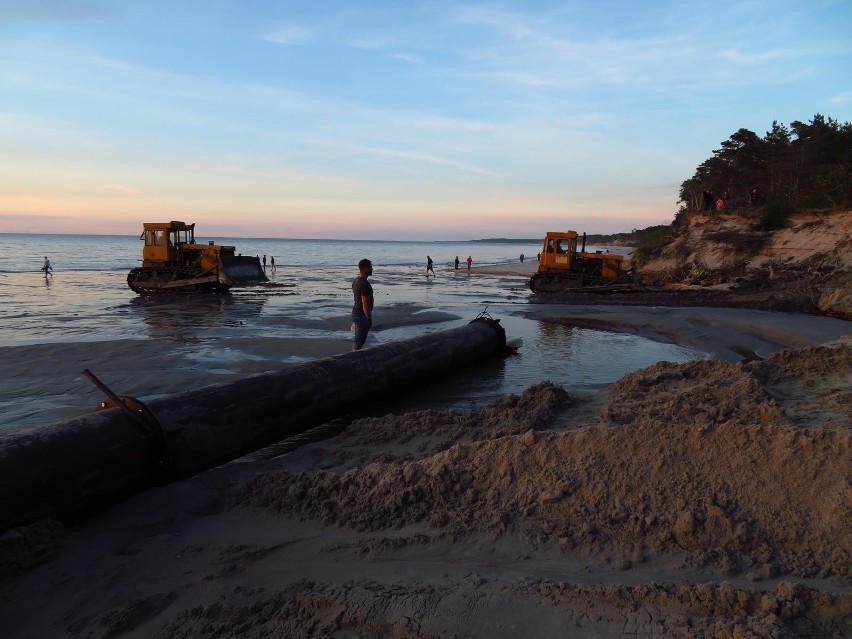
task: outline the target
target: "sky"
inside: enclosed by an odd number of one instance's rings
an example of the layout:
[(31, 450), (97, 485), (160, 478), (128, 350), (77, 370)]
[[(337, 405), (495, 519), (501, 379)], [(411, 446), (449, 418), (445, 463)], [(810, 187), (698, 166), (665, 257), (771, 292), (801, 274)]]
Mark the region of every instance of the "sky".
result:
[(816, 113), (852, 122), (852, 0), (635, 1), (608, 0), (467, 2), (403, 0), (0, 0), (0, 232), (135, 234), (144, 222), (178, 220), (195, 223), (203, 236), (427, 240), (542, 237), (548, 229), (611, 234), (673, 221), (680, 185), (732, 134), (743, 127), (763, 136), (774, 122), (810, 121)]

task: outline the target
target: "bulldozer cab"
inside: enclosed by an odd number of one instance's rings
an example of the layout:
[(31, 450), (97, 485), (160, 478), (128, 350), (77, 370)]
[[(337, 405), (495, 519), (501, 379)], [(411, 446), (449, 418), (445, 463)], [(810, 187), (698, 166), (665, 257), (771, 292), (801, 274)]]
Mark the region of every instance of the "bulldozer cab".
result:
[[(621, 273), (622, 262), (624, 258), (620, 255), (611, 255), (602, 251), (586, 252), (586, 236), (584, 232), (581, 241), (577, 231), (548, 231), (544, 238), (544, 244), (539, 260), (538, 271), (539, 275), (554, 278), (572, 279), (583, 282), (611, 282), (617, 279)], [(534, 278), (537, 286), (541, 285), (542, 277)]]
[(547, 232), (544, 242), (543, 249), (540, 258), (539, 270), (544, 271), (548, 269), (570, 269), (577, 250), (577, 233), (573, 231), (568, 231), (564, 232)]
[(194, 223), (188, 225), (182, 222), (173, 221), (166, 223), (143, 223), (143, 232), (140, 239), (144, 240), (143, 255), (143, 263), (146, 267), (178, 262), (181, 245), (194, 245)]

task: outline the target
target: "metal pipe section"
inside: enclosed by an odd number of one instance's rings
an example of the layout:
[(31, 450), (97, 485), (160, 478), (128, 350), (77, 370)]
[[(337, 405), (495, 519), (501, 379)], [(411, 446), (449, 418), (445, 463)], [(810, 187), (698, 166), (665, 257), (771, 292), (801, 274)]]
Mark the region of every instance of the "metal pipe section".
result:
[(142, 489), (193, 475), (303, 431), (415, 383), (426, 383), (437, 375), (471, 365), (506, 350), (505, 332), (498, 320), (480, 317), (465, 326), (264, 373), (238, 380), (157, 398), (144, 404), (131, 399), (128, 403), (139, 415), (131, 415), (126, 407), (116, 407), (0, 437), (0, 531), (43, 518), (71, 520), (90, 514)]

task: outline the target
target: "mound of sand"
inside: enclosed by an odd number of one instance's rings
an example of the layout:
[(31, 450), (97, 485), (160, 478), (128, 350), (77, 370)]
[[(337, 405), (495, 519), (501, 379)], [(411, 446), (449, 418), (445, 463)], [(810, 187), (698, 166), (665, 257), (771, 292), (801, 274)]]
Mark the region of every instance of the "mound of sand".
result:
[[(845, 342), (783, 352), (761, 361), (661, 363), (628, 375), (594, 397), (572, 398), (554, 384), (542, 383), (476, 412), (430, 411), (356, 420), (340, 435), (263, 463), (233, 465), (199, 478), (209, 497), (188, 507), (185, 493), (171, 512), (168, 499), (148, 495), (146, 503), (157, 503), (159, 525), (147, 523), (129, 537), (127, 518), (103, 518), (92, 530), (116, 530), (116, 557), (109, 560), (78, 540), (68, 539), (59, 559), (19, 580), (3, 596), (23, 608), (49, 577), (58, 582), (42, 627), (81, 637), (150, 636), (174, 638), (253, 637), (475, 637), (554, 636), (577, 637), (840, 637), (852, 635), (852, 518), (850, 420), (852, 349)], [(98, 558), (94, 568), (81, 569), (90, 553)]]
[[(421, 413), (401, 420), (400, 437), (409, 441), (415, 432), (452, 433), (457, 440), (468, 435), (476, 444), (457, 444), (422, 459), (376, 461), (341, 474), (329, 471), (295, 475), (285, 472), (260, 475), (237, 495), (237, 502), (371, 531), (399, 528), (406, 524), (424, 523), (455, 540), (474, 530), (491, 536), (520, 535), (532, 546), (550, 539), (567, 548), (615, 546), (625, 567), (653, 552), (687, 551), (692, 565), (712, 564), (730, 573), (746, 569), (806, 577), (837, 575), (849, 577), (852, 521), (848, 512), (836, 511), (835, 496), (844, 492), (850, 466), (849, 432), (795, 429), (747, 366), (701, 360), (681, 365), (662, 363), (626, 376), (613, 386), (599, 426), (568, 432), (541, 432), (533, 428), (553, 425), (549, 413), (559, 396), (548, 384), (532, 387), (511, 407), (499, 403), (475, 417), (446, 414)], [(353, 425), (355, 441), (375, 443), (375, 433), (393, 429), (393, 417)], [(775, 361), (760, 368), (781, 377), (810, 366), (787, 354), (784, 362)], [(843, 346), (825, 358), (852, 365), (850, 348)], [(514, 435), (502, 417), (514, 426), (532, 426), (526, 433)], [(516, 408), (526, 411), (524, 420), (510, 413)], [(814, 359), (810, 349), (800, 357)]]
[[(357, 447), (396, 439), (407, 444), (407, 455), (370, 461), (362, 467), (341, 466), (297, 472), (281, 471), (260, 474), (233, 494), (232, 503), (376, 534), (421, 524), (425, 533), (373, 544), (361, 552), (374, 553), (442, 540), (459, 545), (481, 537), (497, 543), (510, 537), (531, 555), (545, 547), (596, 558), (623, 571), (666, 557), (681, 556), (684, 567), (705, 568), (753, 582), (769, 579), (835, 578), (849, 584), (852, 523), (849, 506), (850, 436), (848, 415), (852, 351), (846, 344), (784, 352), (765, 361), (742, 364), (702, 361), (679, 365), (662, 363), (629, 375), (612, 386), (598, 424), (582, 426), (571, 421), (572, 402), (550, 384), (541, 384), (476, 414), (428, 412), (355, 422), (343, 439)], [(707, 617), (706, 627), (686, 636), (773, 636), (794, 621), (811, 629), (849, 621), (852, 598), (807, 589), (791, 581), (779, 582), (774, 593), (740, 590), (731, 585), (578, 586), (538, 581), (513, 586), (518, 592), (571, 607), (602, 599), (624, 613), (651, 608)], [(808, 387), (819, 397), (822, 388), (838, 399), (801, 421), (784, 406)], [(715, 634), (737, 624), (758, 634)], [(406, 590), (404, 596), (427, 599), (429, 593)], [(660, 620), (667, 633), (677, 628)]]

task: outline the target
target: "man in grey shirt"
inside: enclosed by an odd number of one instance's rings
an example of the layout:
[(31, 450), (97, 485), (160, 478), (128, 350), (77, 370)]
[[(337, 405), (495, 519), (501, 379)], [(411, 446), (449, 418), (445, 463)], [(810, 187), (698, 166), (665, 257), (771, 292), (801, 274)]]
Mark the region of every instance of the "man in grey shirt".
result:
[(374, 301), (372, 285), (368, 282), (368, 278), (372, 273), (372, 262), (366, 258), (359, 261), (359, 276), (353, 280), (352, 287), (354, 298), (354, 304), (352, 312), (352, 318), (355, 329), (353, 351), (359, 350), (363, 347), (372, 324), (372, 313)]

